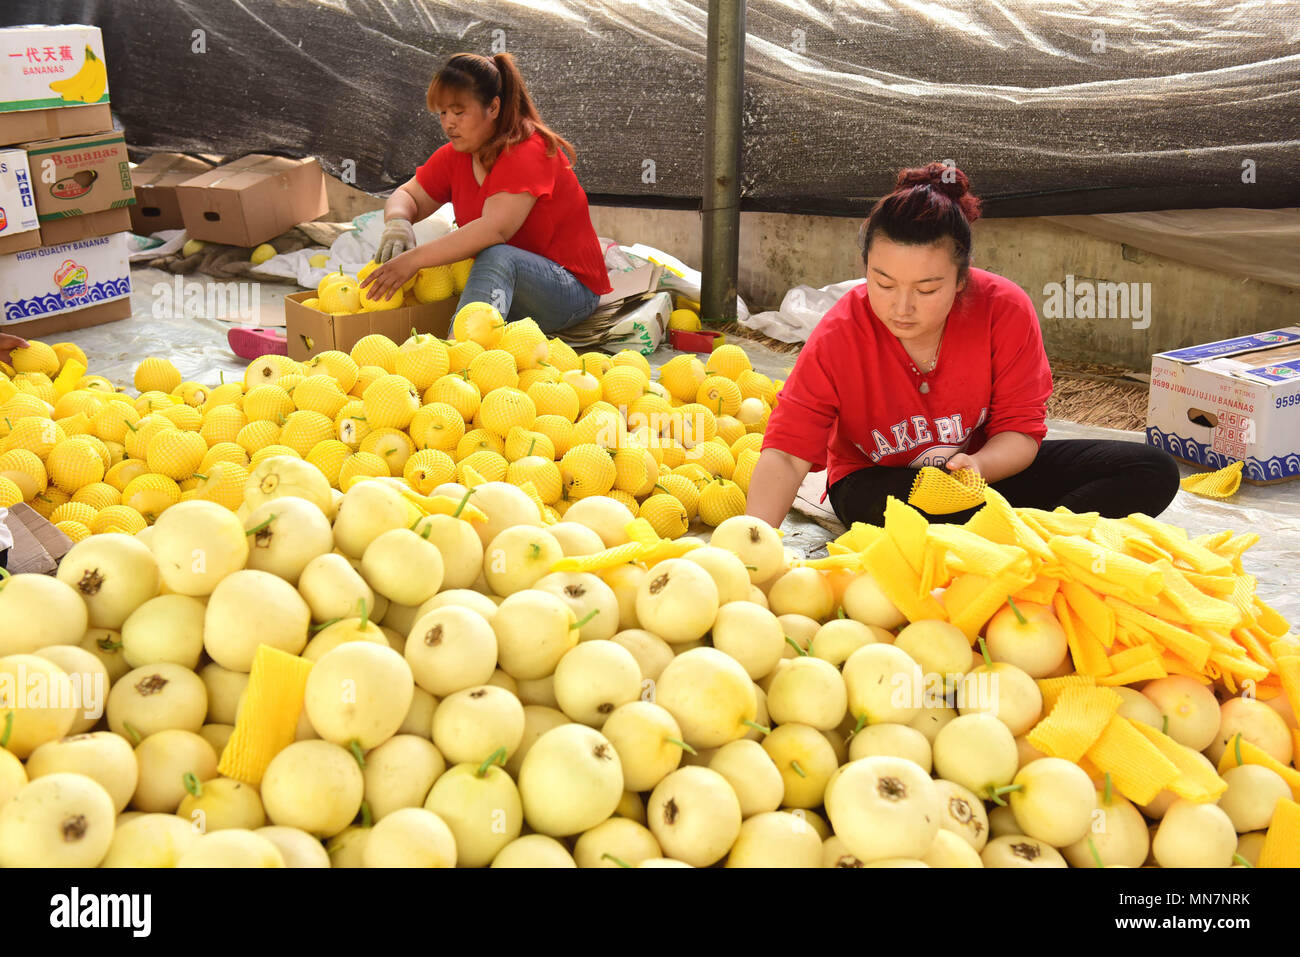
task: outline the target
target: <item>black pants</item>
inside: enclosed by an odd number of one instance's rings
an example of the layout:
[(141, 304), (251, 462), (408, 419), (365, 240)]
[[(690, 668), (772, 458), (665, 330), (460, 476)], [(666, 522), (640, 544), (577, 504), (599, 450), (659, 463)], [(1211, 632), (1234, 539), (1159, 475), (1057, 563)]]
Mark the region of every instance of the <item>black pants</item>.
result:
[[(1136, 512), (1156, 517), (1168, 506), (1178, 491), (1180, 474), (1174, 459), (1162, 450), (1141, 443), (1107, 440), (1044, 440), (1034, 461), (1022, 472), (991, 484), (1013, 507), (1031, 507), (1049, 511), (1061, 505), (1075, 513), (1095, 511), (1108, 518), (1120, 518)], [(905, 503), (918, 471), (910, 468), (876, 466), (852, 472), (829, 487), (828, 500), (845, 526), (857, 521), (881, 526), (887, 498), (892, 495)], [(970, 518), (975, 509), (938, 516), (927, 516), (931, 521), (959, 524)]]

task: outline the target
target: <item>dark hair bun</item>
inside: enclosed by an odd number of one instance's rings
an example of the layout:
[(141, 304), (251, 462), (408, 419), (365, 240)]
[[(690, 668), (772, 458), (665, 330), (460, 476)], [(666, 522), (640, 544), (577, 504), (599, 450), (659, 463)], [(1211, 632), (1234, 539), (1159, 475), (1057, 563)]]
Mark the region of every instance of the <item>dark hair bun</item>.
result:
[(960, 208), (968, 221), (973, 221), (980, 216), (980, 201), (971, 194), (969, 177), (957, 167), (938, 162), (931, 162), (922, 167), (900, 170), (894, 192), (901, 192), (918, 187), (926, 187), (946, 197)]

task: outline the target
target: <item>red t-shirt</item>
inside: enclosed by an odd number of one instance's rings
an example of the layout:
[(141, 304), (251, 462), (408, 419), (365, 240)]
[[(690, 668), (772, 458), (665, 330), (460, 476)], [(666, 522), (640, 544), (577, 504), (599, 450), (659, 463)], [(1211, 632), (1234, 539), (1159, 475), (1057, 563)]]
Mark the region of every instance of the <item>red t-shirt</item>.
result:
[(866, 283), (854, 288), (835, 304), (813, 330), (779, 396), (761, 447), (775, 448), (813, 463), (813, 471), (828, 469), (828, 486), (858, 469), (875, 465), (918, 468), (926, 464), (941, 467), (953, 454), (977, 451), (992, 435), (1006, 431), (1022, 432), (1041, 442), (1046, 433), (1046, 402), (1052, 391), (1051, 373), (1033, 303), (1021, 288), (1006, 278), (972, 267), (966, 287), (950, 311), (935, 371), (926, 377), (931, 391), (920, 393), (921, 380), (900, 342), (871, 311)]
[(414, 174), (418, 183), (439, 206), (452, 201), (457, 224), (463, 226), (481, 217), (485, 200), (497, 193), (529, 193), (538, 198), (522, 226), (507, 243), (542, 256), (566, 268), (590, 290), (598, 295), (612, 291), (599, 242), (590, 218), (588, 200), (562, 149), (548, 158), (546, 140), (536, 132), (530, 138), (501, 152), (481, 186), (474, 176), (472, 154), (456, 151), (450, 143), (441, 146)]

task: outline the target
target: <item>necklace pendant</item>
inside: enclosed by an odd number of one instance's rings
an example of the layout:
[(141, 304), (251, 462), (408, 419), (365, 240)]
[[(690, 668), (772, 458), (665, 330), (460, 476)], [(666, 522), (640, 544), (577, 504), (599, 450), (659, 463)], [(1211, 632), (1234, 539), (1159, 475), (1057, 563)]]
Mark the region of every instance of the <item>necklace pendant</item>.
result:
[(928, 394), (930, 390), (929, 383), (923, 381), (919, 387), (919, 391), (923, 394)]

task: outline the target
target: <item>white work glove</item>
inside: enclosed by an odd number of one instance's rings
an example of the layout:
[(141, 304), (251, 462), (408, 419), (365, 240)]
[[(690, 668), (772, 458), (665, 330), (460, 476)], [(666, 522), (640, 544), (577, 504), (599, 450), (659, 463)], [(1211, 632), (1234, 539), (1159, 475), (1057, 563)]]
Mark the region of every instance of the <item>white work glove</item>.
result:
[(406, 251), (413, 249), (417, 246), (412, 224), (409, 220), (402, 218), (395, 218), (387, 221), (381, 237), (376, 255), (376, 262), (382, 264)]

